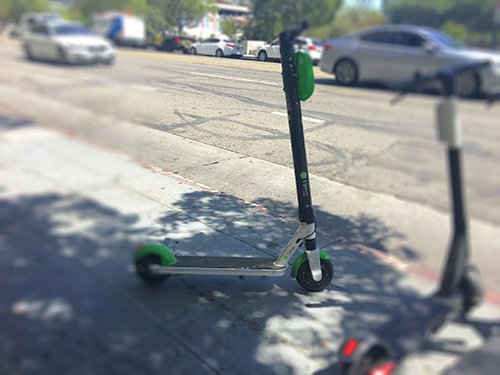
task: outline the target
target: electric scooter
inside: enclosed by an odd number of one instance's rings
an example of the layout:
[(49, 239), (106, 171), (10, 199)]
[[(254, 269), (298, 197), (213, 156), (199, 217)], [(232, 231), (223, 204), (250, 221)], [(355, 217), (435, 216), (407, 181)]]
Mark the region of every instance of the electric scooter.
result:
[(283, 84), (285, 93), (298, 203), (299, 227), (277, 258), (261, 257), (248, 258), (244, 257), (190, 256), (176, 256), (172, 250), (163, 244), (151, 243), (140, 246), (134, 254), (137, 275), (150, 284), (158, 284), (171, 275), (184, 275), (189, 274), (208, 275), (261, 276), (280, 276), (284, 275), (293, 256), (303, 243), (305, 251), (297, 257), (292, 265), (291, 274), (305, 290), (313, 292), (322, 291), (329, 285), (333, 277), (333, 266), (327, 253), (319, 250), (316, 243), (316, 226), (312, 203), (306, 154), (300, 100), (305, 101), (311, 96), (314, 90), (313, 66), (310, 56), (303, 52), (294, 53), (294, 39), (307, 28), (307, 23), (302, 23), (301, 26), (279, 33)]
[(477, 71), (488, 66), (490, 62), (480, 62), (445, 68), (430, 76), (416, 75), (414, 79), (404, 85), (396, 100), (400, 99), (406, 94), (428, 84), (440, 83), (442, 87), (442, 98), (436, 107), (437, 132), (439, 140), (445, 144), (447, 149), (448, 167), (453, 219), (453, 234), (439, 287), (433, 295), (413, 302), (408, 308), (403, 308), (372, 333), (357, 337), (351, 337), (344, 341), (339, 353), (338, 367), (341, 373), (347, 375), (367, 375), (371, 374), (384, 375), (394, 374), (400, 362), (410, 353), (416, 350), (435, 332), (447, 322), (460, 315), (464, 316), (482, 301), (483, 294), (478, 269), (469, 263), (469, 240), (467, 218), (463, 189), (461, 160), (462, 134), (457, 111), (457, 97), (454, 86), (455, 77), (465, 71)]

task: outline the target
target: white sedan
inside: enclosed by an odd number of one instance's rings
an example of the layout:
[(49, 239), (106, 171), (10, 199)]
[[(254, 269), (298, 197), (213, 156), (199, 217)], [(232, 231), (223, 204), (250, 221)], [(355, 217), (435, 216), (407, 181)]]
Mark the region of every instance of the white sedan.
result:
[(80, 24), (60, 21), (55, 22), (46, 22), (34, 23), (30, 28), (29, 32), (24, 36), (22, 45), (27, 58), (31, 60), (37, 59), (44, 60), (55, 61), (66, 64), (77, 63), (99, 63), (112, 64), (115, 58), (115, 51), (113, 47), (109, 42), (102, 38), (92, 34)]
[[(315, 65), (319, 64), (323, 46), (321, 41), (311, 37), (301, 36), (296, 38), (295, 45), (295, 50), (301, 50), (305, 52), (309, 53), (313, 62)], [(260, 61), (277, 60), (281, 60), (280, 49), (280, 44), (279, 37), (271, 42), (260, 47), (255, 54), (256, 58)]]
[(191, 46), (189, 52), (193, 54), (207, 55), (221, 57), (227, 56), (240, 57), (242, 56), (242, 47), (234, 41), (228, 39), (214, 38), (209, 38), (201, 42), (195, 43)]

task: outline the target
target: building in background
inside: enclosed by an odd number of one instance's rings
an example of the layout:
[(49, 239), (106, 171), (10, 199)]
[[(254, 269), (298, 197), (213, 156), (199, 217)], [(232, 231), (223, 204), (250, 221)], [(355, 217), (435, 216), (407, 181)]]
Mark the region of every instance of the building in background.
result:
[(202, 39), (222, 36), (221, 25), (224, 20), (233, 20), (242, 26), (248, 21), (250, 14), (250, 1), (222, 0), (218, 0), (214, 5), (217, 11), (206, 14), (203, 18), (184, 27), (183, 31), (190, 36), (195, 38)]

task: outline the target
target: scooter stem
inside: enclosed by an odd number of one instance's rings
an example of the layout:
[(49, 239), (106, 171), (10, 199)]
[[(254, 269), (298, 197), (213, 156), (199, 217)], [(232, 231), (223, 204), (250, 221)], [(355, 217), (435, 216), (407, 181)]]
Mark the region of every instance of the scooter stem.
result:
[(469, 256), (469, 242), (467, 226), (465, 199), (463, 189), (462, 166), (461, 160), (462, 132), (461, 125), (458, 117), (457, 100), (454, 88), (454, 78), (451, 74), (441, 78), (445, 92), (445, 96), (437, 106), (437, 119), (439, 139), (447, 145), (448, 168), (453, 218), (453, 231), (452, 240), (449, 248), (448, 257), (441, 281), (440, 288), (438, 294), (442, 296), (448, 296), (456, 291), (463, 276)]

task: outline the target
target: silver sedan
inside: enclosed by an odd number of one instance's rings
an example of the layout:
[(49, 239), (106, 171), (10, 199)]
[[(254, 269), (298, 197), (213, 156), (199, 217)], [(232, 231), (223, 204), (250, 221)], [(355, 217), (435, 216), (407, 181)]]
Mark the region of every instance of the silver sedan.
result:
[(336, 80), (340, 85), (353, 85), (361, 81), (368, 81), (389, 84), (411, 79), (415, 73), (430, 74), (441, 68), (452, 65), (482, 60), (488, 60), (492, 63), (490, 68), (483, 69), (479, 72), (466, 71), (457, 77), (456, 86), (458, 94), (462, 96), (475, 96), (481, 93), (494, 93), (500, 91), (500, 54), (493, 51), (483, 50), (475, 50), (467, 47), (445, 34), (432, 28), (404, 25), (384, 25), (361, 30), (340, 38), (328, 40), (324, 46), (320, 64), (321, 71), (335, 74)]

